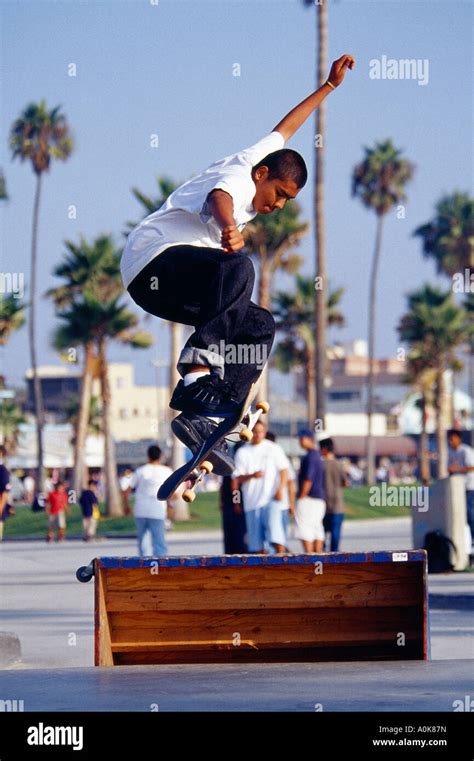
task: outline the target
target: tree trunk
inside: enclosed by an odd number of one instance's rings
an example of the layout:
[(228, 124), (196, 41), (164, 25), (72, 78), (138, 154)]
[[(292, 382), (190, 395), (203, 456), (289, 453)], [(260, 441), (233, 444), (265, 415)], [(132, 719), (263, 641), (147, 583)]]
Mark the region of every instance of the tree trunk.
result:
[(37, 265), (37, 247), (38, 225), (42, 175), (38, 172), (37, 178), (34, 202), (32, 230), (31, 257), (31, 275), (29, 333), (30, 355), (36, 427), (37, 449), (37, 469), (36, 488), (37, 492), (42, 492), (44, 483), (44, 456), (43, 441), (44, 413), (41, 382), (37, 369), (36, 324)]
[(307, 402), (308, 426), (314, 431), (316, 416), (316, 390), (315, 367), (315, 349), (311, 346), (307, 346), (307, 364), (306, 368), (307, 390)]
[(421, 394), (421, 423), (420, 448), (420, 477), (423, 485), (428, 485), (431, 479), (430, 466), (428, 456), (428, 436), (426, 427), (427, 423), (427, 401), (425, 392), (422, 389)]
[[(326, 357), (327, 285), (325, 243), (324, 206), (324, 158), (325, 116), (326, 108), (324, 100), (316, 111), (316, 136), (320, 136), (321, 145), (315, 144), (315, 169), (314, 202), (315, 228), (315, 249), (316, 253), (315, 270), (319, 282), (315, 292), (315, 323), (316, 335), (315, 368), (316, 387), (315, 392), (315, 417), (323, 430), (325, 426), (326, 402), (325, 378), (326, 374)], [(318, 47), (317, 80), (317, 89), (321, 86), (326, 79), (327, 71), (327, 31), (328, 17), (327, 2), (318, 5), (317, 42)], [(315, 424), (314, 419), (311, 428)]]
[(118, 516), (123, 515), (123, 505), (118, 485), (118, 481), (115, 451), (115, 444), (112, 433), (111, 426), (111, 395), (106, 356), (106, 343), (103, 337), (99, 341), (100, 374), (102, 402), (102, 415), (104, 442), (104, 465), (105, 487), (106, 513), (109, 516)]
[(447, 463), (448, 458), (447, 447), (446, 432), (443, 418), (444, 408), (444, 377), (443, 368), (438, 368), (436, 373), (435, 396), (436, 424), (437, 460), (437, 479), (445, 478), (448, 476)]
[(381, 252), (381, 248), (383, 221), (383, 215), (377, 215), (376, 239), (372, 265), (370, 283), (369, 306), (369, 319), (368, 332), (369, 336), (368, 357), (367, 396), (367, 421), (368, 425), (367, 438), (367, 449), (366, 453), (367, 465), (367, 485), (373, 485), (375, 478), (375, 444), (372, 433), (372, 420), (374, 401), (374, 367), (376, 320), (376, 298), (377, 276)]
[[(265, 259), (260, 258), (258, 289), (258, 302), (261, 307), (271, 311), (271, 272), (269, 262)], [(268, 368), (268, 359), (259, 380), (259, 386), (256, 398), (256, 401), (268, 401), (269, 395)], [(265, 421), (267, 422), (270, 416), (266, 414)]]
[(83, 487), (85, 487), (84, 480), (84, 474), (86, 466), (85, 449), (86, 451), (86, 441), (89, 424), (90, 406), (92, 387), (93, 370), (95, 362), (94, 351), (94, 347), (91, 342), (87, 342), (84, 346), (84, 364), (80, 390), (79, 409), (77, 417), (75, 429), (74, 458), (73, 487), (77, 500)]

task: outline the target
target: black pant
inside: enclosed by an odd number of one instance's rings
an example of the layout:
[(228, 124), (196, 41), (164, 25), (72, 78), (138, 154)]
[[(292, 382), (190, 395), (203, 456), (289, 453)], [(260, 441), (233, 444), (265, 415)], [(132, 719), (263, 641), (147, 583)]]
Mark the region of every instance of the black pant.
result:
[(253, 263), (247, 255), (237, 253), (227, 254), (221, 250), (187, 245), (177, 245), (169, 248), (154, 258), (137, 276), (127, 289), (135, 302), (146, 311), (164, 319), (196, 327), (183, 349), (178, 366), (180, 373), (184, 376), (188, 364), (207, 364), (217, 370), (242, 396), (258, 377), (270, 354), (275, 332), (275, 322), (269, 311), (253, 303), (251, 299), (255, 278)]

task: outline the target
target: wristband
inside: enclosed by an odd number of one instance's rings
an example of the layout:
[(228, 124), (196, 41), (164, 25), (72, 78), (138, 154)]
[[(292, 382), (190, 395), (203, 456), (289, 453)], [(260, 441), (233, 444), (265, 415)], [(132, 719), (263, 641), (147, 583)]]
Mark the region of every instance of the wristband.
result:
[(330, 86), (334, 91), (337, 88), (328, 80), (324, 83)]

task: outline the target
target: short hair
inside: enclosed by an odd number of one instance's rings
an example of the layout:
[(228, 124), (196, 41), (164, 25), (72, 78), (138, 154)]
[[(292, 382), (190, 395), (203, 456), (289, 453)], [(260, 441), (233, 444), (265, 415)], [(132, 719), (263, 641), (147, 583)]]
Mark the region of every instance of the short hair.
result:
[(271, 440), (269, 441), (275, 442), (276, 440), (276, 436), (273, 432), (269, 431), (267, 431), (266, 435), (266, 439)]
[(162, 452), (162, 451), (158, 445), (152, 445), (148, 448), (147, 452), (148, 458), (153, 461), (159, 460), (161, 456)]
[(458, 436), (462, 441), (462, 432), (457, 429), (449, 429), (447, 432), (447, 436), (448, 440), (451, 436)]
[(319, 441), (319, 445), (320, 449), (325, 449), (332, 453), (334, 452), (334, 444), (333, 439), (329, 438), (327, 438)]
[(252, 168), (252, 172), (263, 166), (269, 167), (269, 179), (293, 180), (298, 188), (302, 188), (306, 184), (308, 175), (306, 164), (302, 156), (294, 150), (288, 149), (281, 149), (269, 154)]
[(88, 486), (93, 486), (93, 485), (97, 486), (97, 481), (95, 479), (91, 478), (88, 481)]
[(58, 488), (60, 486), (64, 486), (64, 482), (62, 480), (58, 480), (54, 485), (55, 488)]

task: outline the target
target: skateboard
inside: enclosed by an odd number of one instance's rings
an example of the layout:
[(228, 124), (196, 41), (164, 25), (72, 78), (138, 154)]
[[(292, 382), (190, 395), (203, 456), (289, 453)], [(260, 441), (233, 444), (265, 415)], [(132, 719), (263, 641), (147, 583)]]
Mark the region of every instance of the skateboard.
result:
[(224, 418), (189, 460), (166, 479), (158, 490), (157, 500), (167, 500), (173, 494), (180, 484), (186, 481), (190, 481), (192, 485), (183, 492), (182, 499), (187, 502), (192, 502), (196, 496), (195, 487), (202, 482), (205, 476), (213, 470), (213, 464), (207, 459), (214, 448), (224, 439), (237, 433), (242, 441), (249, 442), (252, 438), (252, 431), (261, 414), (267, 414), (271, 406), (265, 400), (256, 404), (256, 412), (252, 412), (251, 405), (257, 391), (257, 383), (253, 383), (238, 412)]

